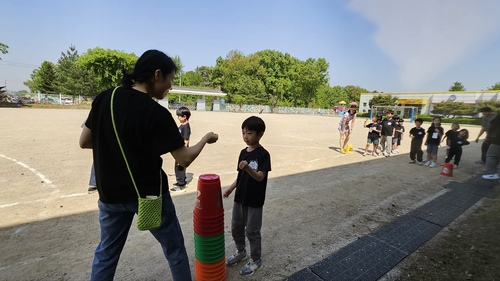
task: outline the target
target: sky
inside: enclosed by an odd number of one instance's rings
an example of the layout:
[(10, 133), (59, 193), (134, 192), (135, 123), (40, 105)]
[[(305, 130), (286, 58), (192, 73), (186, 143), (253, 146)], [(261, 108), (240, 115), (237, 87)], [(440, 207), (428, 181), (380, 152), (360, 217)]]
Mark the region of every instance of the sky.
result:
[(0, 85), (7, 84), (8, 90), (16, 91), (26, 89), (23, 82), (30, 79), (30, 74), (46, 60), (56, 63), (62, 53), (74, 44), (80, 54), (96, 47), (120, 50), (138, 55), (149, 49), (158, 49), (171, 56), (180, 55), (185, 71), (194, 70), (198, 65), (214, 66), (219, 55), (224, 58), (229, 51), (237, 49), (247, 55), (262, 50), (271, 49), (290, 54), (302, 60), (309, 58), (325, 58), (329, 63), (330, 86), (354, 85), (381, 92), (446, 91), (457, 80), (468, 90), (485, 90), (500, 81), (500, 1), (496, 0), (254, 0), (220, 0), (216, 1), (196, 0), (173, 1), (169, 0), (76, 0), (72, 1), (54, 0), (26, 0), (22, 1), (0, 0), (2, 23), (0, 30), (0, 42), (9, 45), (8, 54), (0, 54)]

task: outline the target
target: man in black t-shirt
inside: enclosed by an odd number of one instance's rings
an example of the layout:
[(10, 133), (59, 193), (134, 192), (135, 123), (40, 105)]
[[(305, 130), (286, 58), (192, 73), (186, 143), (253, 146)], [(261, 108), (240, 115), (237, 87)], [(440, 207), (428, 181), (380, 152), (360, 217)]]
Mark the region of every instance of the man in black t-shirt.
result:
[(410, 130), (409, 135), (411, 139), (410, 157), (411, 161), (408, 163), (412, 164), (416, 163), (415, 160), (415, 155), (417, 160), (417, 161), (421, 166), (423, 163), (423, 155), (422, 146), (424, 137), (426, 133), (425, 129), (421, 127), (423, 120), (424, 119), (418, 118), (416, 119), (415, 120), (415, 127)]
[(381, 142), (383, 154), (385, 157), (389, 157), (392, 149), (392, 138), (394, 137), (395, 133), (395, 129), (396, 123), (394, 119), (392, 119), (393, 115), (393, 111), (390, 110), (386, 112), (386, 118), (383, 119), (381, 125)]

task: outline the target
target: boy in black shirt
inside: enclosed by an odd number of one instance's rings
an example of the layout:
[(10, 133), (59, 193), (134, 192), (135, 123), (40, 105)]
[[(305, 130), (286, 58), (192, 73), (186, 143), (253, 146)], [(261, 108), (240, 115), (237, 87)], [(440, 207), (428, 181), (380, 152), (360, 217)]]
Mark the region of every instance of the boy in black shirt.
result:
[(380, 131), (380, 126), (377, 121), (380, 121), (377, 116), (373, 116), (372, 119), (372, 123), (368, 124), (369, 125), (365, 124), (369, 121), (369, 119), (365, 120), (364, 125), (365, 128), (369, 128), (369, 130), (367, 138), (367, 142), (363, 156), (367, 156), (369, 146), (373, 144), (372, 156), (378, 156), (377, 149), (378, 143), (379, 145)]
[(263, 208), (267, 183), (268, 173), (271, 169), (270, 153), (260, 145), (260, 140), (264, 133), (265, 129), (265, 123), (260, 117), (252, 116), (245, 120), (242, 125), (243, 139), (248, 146), (240, 152), (238, 163), (238, 175), (236, 181), (223, 191), (223, 197), (226, 198), (236, 189), (232, 215), (232, 236), (238, 250), (226, 260), (227, 266), (235, 266), (239, 261), (246, 260), (247, 256), (245, 240), (245, 234), (249, 241), (250, 245), (250, 261), (240, 269), (240, 274), (244, 276), (251, 275), (262, 265), (261, 254), (261, 232)]
[[(176, 112), (176, 114), (181, 124), (179, 127), (179, 131), (181, 135), (184, 140), (184, 145), (189, 148), (189, 142), (191, 131), (189, 121), (191, 115), (190, 110), (186, 107), (179, 107)], [(175, 162), (175, 167), (176, 183), (174, 183), (174, 187), (170, 190), (173, 192), (185, 192), (186, 184), (186, 171), (185, 167), (182, 167), (179, 163)]]
[(449, 143), (450, 147), (449, 153), (446, 159), (445, 158), (445, 163), (449, 163), (453, 157), (455, 157), (454, 162), (454, 168), (458, 168), (460, 161), (462, 153), (462, 146), (464, 145), (468, 145), (469, 143), (467, 140), (469, 136), (468, 130), (467, 129), (463, 129), (456, 133), (454, 131), (448, 138)]
[(381, 138), (381, 142), (383, 154), (385, 157), (389, 157), (392, 149), (392, 138), (394, 137), (395, 133), (395, 129), (396, 123), (394, 119), (392, 119), (393, 113), (394, 112), (390, 110), (386, 112), (386, 118), (382, 119)]
[(421, 166), (423, 163), (423, 156), (422, 145), (424, 137), (426, 133), (425, 128), (424, 130), (421, 126), (424, 120), (420, 118), (416, 118), (418, 119), (415, 119), (415, 127), (410, 130), (409, 135), (411, 139), (411, 143), (410, 156), (411, 161), (408, 163), (412, 164), (416, 163), (415, 158), (416, 155), (417, 161)]

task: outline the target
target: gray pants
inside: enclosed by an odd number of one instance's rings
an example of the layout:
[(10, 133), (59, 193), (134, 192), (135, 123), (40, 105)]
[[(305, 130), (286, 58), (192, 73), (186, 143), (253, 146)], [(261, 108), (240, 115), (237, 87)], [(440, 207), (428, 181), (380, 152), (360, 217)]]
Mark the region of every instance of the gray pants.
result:
[(500, 145), (492, 144), (491, 144), (488, 149), (486, 153), (486, 174), (497, 174), (497, 167), (499, 163), (500, 157)]
[(238, 203), (234, 202), (232, 216), (232, 236), (236, 245), (238, 253), (246, 249), (245, 236), (248, 238), (250, 246), (250, 257), (254, 260), (259, 260), (261, 256), (261, 234), (263, 207), (255, 208), (244, 206)]
[(392, 136), (387, 136), (383, 135), (381, 136), (381, 140), (382, 152), (385, 154), (390, 155), (390, 154), (392, 150)]

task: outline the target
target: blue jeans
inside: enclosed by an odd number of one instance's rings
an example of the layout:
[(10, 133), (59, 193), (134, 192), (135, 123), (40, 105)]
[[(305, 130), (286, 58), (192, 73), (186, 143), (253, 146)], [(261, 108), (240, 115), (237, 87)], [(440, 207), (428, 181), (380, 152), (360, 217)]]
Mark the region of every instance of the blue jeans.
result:
[[(90, 280), (113, 280), (120, 255), (127, 239), (127, 237), (134, 215), (137, 213), (138, 205), (137, 201), (124, 204), (107, 204), (98, 200), (99, 214), (99, 219), (101, 231), (101, 240), (95, 251)], [(168, 262), (172, 276), (172, 280), (191, 281), (191, 276), (190, 267), (188, 258), (181, 229), (175, 212), (175, 208), (169, 193), (163, 194), (162, 225), (157, 229), (150, 231), (161, 245), (165, 256)]]

